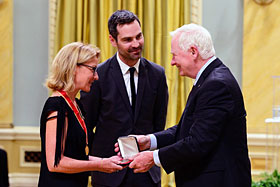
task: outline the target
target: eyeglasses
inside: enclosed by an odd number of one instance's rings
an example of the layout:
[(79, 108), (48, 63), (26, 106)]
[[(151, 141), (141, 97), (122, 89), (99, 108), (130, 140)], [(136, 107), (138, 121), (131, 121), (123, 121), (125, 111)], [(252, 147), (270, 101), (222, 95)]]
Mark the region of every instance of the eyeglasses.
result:
[(90, 66), (85, 64), (77, 64), (77, 66), (84, 66), (88, 68), (88, 69), (92, 71), (93, 75), (95, 75), (97, 67)]

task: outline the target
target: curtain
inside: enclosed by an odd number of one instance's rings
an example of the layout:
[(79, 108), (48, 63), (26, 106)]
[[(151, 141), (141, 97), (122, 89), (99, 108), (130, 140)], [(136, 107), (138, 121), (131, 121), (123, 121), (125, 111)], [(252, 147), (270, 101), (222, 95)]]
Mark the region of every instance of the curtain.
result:
[[(50, 10), (50, 31), (53, 31), (53, 35), (50, 36), (50, 61), (63, 45), (76, 41), (80, 41), (93, 44), (97, 46), (101, 49), (101, 62), (113, 56), (116, 51), (111, 45), (109, 41), (109, 34), (107, 24), (109, 18), (113, 12), (119, 9), (126, 9), (135, 13), (140, 19), (145, 41), (143, 56), (149, 60), (154, 62), (164, 67), (166, 71), (167, 81), (169, 89), (169, 101), (166, 128), (173, 126), (178, 122), (185, 106), (187, 97), (192, 85), (192, 81), (188, 78), (181, 77), (176, 67), (172, 67), (170, 64), (172, 56), (170, 55), (171, 38), (169, 33), (179, 27), (190, 22), (190, 0), (101, 0), (51, 0), (52, 4)], [(175, 186), (173, 174), (167, 175), (162, 169), (162, 187)]]
[[(279, 30), (280, 26), (280, 1), (274, 1), (267, 5), (262, 5), (258, 4), (254, 1), (249, 0), (245, 0), (244, 3), (243, 49), (243, 57), (242, 88), (247, 114), (248, 133), (268, 133), (267, 131), (271, 128), (270, 124), (265, 123), (266, 118), (278, 117), (278, 114), (273, 114), (273, 106), (279, 113), (280, 99), (280, 84), (279, 82), (280, 78), (274, 78), (271, 76), (280, 76), (280, 57), (279, 52), (280, 34)], [(275, 126), (279, 125), (277, 122)]]
[(13, 0), (4, 0), (0, 5), (0, 34), (1, 32), (0, 39), (1, 43), (0, 48), (0, 76), (1, 74), (0, 81), (0, 102), (1, 100), (0, 109), (0, 128), (8, 128), (12, 127), (13, 117)]

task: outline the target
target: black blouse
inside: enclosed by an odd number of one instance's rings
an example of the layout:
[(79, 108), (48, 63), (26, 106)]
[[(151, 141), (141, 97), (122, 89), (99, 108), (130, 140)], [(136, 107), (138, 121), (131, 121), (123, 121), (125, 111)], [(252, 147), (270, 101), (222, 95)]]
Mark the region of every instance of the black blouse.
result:
[[(46, 161), (45, 144), (46, 124), (48, 115), (53, 111), (57, 111), (57, 133), (53, 135), (56, 136), (57, 143), (56, 144), (55, 157), (55, 161), (54, 166), (57, 166), (59, 163), (61, 158), (62, 144), (62, 139), (66, 136), (64, 152), (64, 156), (79, 160), (88, 160), (88, 155), (87, 157), (85, 153), (86, 139), (86, 135), (83, 129), (79, 123), (74, 113), (63, 98), (64, 97), (58, 96), (60, 97), (49, 97), (46, 102), (43, 109), (41, 116), (41, 125), (40, 129), (41, 143), (41, 168), (40, 173), (39, 182), (38, 186), (42, 187), (46, 186), (50, 186), (54, 187), (58, 186), (81, 187), (86, 187), (88, 183), (88, 172), (84, 172), (72, 174), (61, 173), (51, 172), (48, 170)], [(93, 133), (87, 126), (88, 137), (89, 141), (89, 145), (91, 145)], [(66, 115), (68, 119), (68, 125), (67, 134), (64, 136), (65, 120)], [(76, 101), (83, 114), (85, 114), (81, 104), (77, 98)]]

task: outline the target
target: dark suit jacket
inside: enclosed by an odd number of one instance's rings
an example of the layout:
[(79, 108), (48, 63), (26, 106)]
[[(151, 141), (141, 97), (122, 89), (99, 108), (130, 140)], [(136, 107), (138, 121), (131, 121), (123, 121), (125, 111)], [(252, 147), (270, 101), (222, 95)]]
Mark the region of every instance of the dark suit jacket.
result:
[[(160, 66), (141, 58), (139, 68), (138, 86), (137, 91), (135, 114), (133, 115), (127, 92), (121, 71), (115, 54), (115, 56), (100, 64), (97, 69), (99, 80), (94, 82), (89, 93), (81, 93), (81, 101), (86, 111), (86, 122), (93, 129), (96, 125), (96, 130), (93, 142), (92, 151), (92, 155), (100, 157), (109, 157), (115, 155), (114, 149), (114, 145), (117, 141), (117, 138), (121, 136), (126, 136), (130, 134), (147, 134), (157, 132), (163, 130), (165, 126), (168, 100), (168, 91), (164, 69)], [(116, 186), (120, 184), (127, 170), (126, 168), (120, 172), (109, 174), (98, 172), (93, 172), (93, 183), (111, 186)], [(154, 166), (149, 172), (154, 182), (160, 182), (160, 168)]]
[(163, 168), (168, 173), (175, 171), (175, 175), (176, 185), (180, 187), (213, 187), (251, 187), (251, 176), (250, 161), (248, 155), (246, 129), (246, 112), (244, 107), (243, 96), (236, 80), (227, 67), (217, 58), (202, 73), (197, 83), (192, 89), (187, 101), (185, 109), (178, 125), (161, 132), (155, 133), (157, 139), (159, 150), (159, 158)]

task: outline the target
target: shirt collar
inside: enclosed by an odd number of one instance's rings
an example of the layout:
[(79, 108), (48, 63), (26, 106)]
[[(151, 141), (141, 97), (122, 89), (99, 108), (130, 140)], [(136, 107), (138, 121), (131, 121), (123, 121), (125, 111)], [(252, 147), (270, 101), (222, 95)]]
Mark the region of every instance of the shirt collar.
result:
[[(119, 57), (119, 53), (117, 51), (117, 60), (119, 64), (123, 75), (127, 73), (130, 67), (131, 66), (129, 66), (122, 61)], [(138, 61), (133, 67), (135, 67), (137, 73), (139, 73), (139, 71), (140, 57)]]
[(212, 62), (217, 58), (214, 56), (210, 58), (202, 67), (199, 71), (194, 82), (194, 84), (195, 86), (198, 81), (200, 77), (203, 72), (211, 62)]

